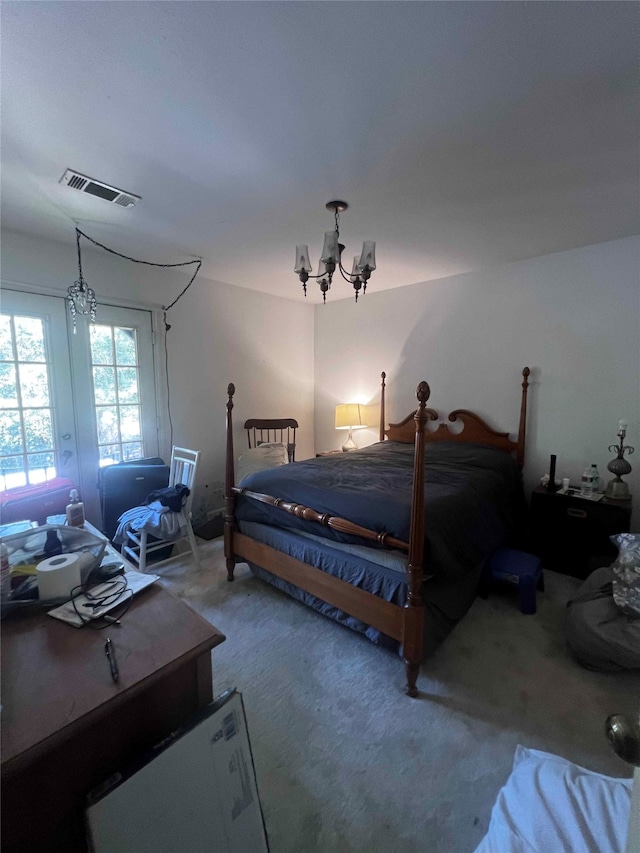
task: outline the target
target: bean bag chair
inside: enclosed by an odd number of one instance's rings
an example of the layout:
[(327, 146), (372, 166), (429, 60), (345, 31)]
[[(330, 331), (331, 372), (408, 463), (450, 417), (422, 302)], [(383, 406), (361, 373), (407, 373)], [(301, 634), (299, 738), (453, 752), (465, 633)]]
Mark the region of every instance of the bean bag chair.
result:
[(640, 615), (630, 608), (618, 606), (614, 598), (614, 567), (599, 568), (586, 579), (573, 599), (568, 602), (564, 622), (564, 635), (568, 646), (575, 659), (587, 669), (613, 672), (640, 669)]

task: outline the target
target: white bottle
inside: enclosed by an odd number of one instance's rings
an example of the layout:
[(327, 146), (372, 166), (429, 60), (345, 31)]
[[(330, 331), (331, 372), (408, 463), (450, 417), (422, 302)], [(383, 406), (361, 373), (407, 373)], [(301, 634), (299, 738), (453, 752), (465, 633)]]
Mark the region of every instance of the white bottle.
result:
[(589, 466), (583, 473), (581, 480), (581, 489), (580, 491), (581, 497), (588, 498), (593, 497), (593, 469)]
[(594, 462), (591, 466), (592, 475), (593, 479), (593, 485), (592, 483), (594, 493), (598, 493), (600, 490), (600, 478), (597, 466)]
[(70, 502), (66, 508), (66, 518), (68, 526), (81, 527), (83, 526), (85, 521), (84, 512), (84, 505), (79, 499), (77, 489), (72, 489), (70, 495)]

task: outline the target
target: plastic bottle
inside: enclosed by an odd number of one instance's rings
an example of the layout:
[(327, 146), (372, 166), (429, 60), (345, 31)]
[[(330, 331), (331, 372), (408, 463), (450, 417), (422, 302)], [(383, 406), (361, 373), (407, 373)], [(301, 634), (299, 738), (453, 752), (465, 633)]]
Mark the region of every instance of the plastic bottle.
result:
[(593, 496), (593, 469), (589, 467), (582, 473), (580, 495), (585, 498), (589, 498)]
[(43, 551), (45, 559), (58, 555), (62, 553), (62, 543), (57, 534), (56, 529), (51, 529), (47, 531), (46, 540)]
[(78, 493), (76, 489), (72, 489), (70, 495), (70, 502), (66, 508), (67, 526), (82, 527), (85, 521), (84, 510), (84, 505), (79, 499)]
[(593, 479), (593, 492), (597, 494), (600, 490), (600, 477), (597, 466), (594, 462), (591, 466), (592, 475)]

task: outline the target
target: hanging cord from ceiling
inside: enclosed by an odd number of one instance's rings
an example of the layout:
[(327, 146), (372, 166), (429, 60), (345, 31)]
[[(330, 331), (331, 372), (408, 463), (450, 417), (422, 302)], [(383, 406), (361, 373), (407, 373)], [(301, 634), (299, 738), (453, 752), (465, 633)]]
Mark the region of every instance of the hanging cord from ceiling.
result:
[(151, 266), (165, 268), (174, 268), (195, 265), (195, 270), (189, 282), (172, 302), (168, 305), (162, 306), (165, 331), (164, 339), (165, 359), (165, 368), (168, 414), (170, 433), (170, 446), (173, 447), (173, 425), (171, 411), (169, 373), (167, 334), (171, 327), (167, 320), (167, 314), (177, 303), (192, 285), (202, 265), (202, 259), (200, 258), (189, 261), (177, 263), (160, 263), (137, 259), (114, 250), (92, 238), (82, 231), (76, 225), (76, 235), (78, 247), (78, 255), (80, 264), (80, 235), (93, 244), (108, 252), (131, 262)]

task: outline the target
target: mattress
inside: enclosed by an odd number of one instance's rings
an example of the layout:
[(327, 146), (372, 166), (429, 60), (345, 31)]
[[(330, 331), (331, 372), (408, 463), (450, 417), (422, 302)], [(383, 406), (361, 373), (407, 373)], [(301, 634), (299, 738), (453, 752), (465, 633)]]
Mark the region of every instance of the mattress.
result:
[[(442, 580), (459, 581), (502, 545), (511, 541), (523, 523), (525, 506), (520, 473), (514, 460), (504, 451), (473, 444), (437, 442), (425, 446), (425, 569)], [(244, 488), (310, 507), (316, 511), (341, 517), (380, 533), (385, 531), (397, 539), (409, 542), (413, 472), (414, 446), (386, 440), (357, 451), (293, 463), (253, 474), (243, 481)], [(322, 536), (327, 540), (358, 545), (371, 545), (367, 541), (291, 515), (279, 508), (238, 494), (235, 513), (238, 521), (250, 521)]]

